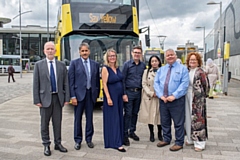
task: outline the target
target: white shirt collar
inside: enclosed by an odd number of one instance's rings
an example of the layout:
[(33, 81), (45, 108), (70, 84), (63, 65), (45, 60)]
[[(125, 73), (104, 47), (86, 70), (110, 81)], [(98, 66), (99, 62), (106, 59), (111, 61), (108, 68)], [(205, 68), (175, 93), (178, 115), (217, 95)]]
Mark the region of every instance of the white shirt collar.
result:
[[(85, 59), (84, 59), (81, 57), (82, 62), (84, 63)], [(89, 63), (89, 57), (86, 61)]]
[(46, 57), (47, 63), (50, 63), (50, 61), (53, 61), (51, 62), (55, 63), (55, 57), (53, 60), (50, 60), (47, 58)]

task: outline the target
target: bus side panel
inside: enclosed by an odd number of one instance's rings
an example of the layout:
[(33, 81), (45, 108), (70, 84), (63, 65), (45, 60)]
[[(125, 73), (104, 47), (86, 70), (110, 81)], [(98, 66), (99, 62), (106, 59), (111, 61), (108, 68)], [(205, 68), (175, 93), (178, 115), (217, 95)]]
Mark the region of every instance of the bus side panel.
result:
[(69, 33), (69, 32), (73, 31), (72, 22), (72, 17), (71, 13), (70, 4), (66, 4), (62, 5), (62, 30), (61, 35), (63, 36)]
[(132, 7), (133, 22), (133, 32), (134, 32), (138, 35), (139, 35), (139, 31), (138, 22), (138, 18), (137, 11), (135, 7)]
[[(56, 56), (59, 61), (61, 60), (60, 51), (61, 51), (60, 48), (60, 42), (56, 43), (55, 42), (55, 47), (56, 51), (55, 58)], [(58, 41), (60, 40), (59, 38)]]
[(103, 90), (102, 79), (100, 79), (100, 91), (98, 99), (97, 97), (97, 102), (103, 102)]

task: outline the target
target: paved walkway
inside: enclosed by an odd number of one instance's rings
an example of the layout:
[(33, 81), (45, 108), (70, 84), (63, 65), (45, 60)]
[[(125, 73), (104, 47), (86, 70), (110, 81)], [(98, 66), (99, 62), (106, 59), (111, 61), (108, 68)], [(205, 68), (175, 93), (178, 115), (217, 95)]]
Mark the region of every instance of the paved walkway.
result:
[[(7, 76), (0, 76), (0, 160), (45, 160), (43, 159), (53, 160), (61, 159), (62, 160), (79, 160), (90, 159), (94, 160), (98, 159), (111, 160), (157, 160), (161, 159), (166, 160), (183, 160), (214, 159), (235, 160), (240, 159), (240, 81), (232, 80), (229, 84), (228, 96), (220, 95), (216, 98), (212, 100), (207, 99), (207, 105), (209, 137), (206, 148), (207, 149), (200, 153), (195, 152), (190, 146), (184, 146), (183, 150), (176, 152), (169, 151), (169, 146), (161, 148), (156, 147), (157, 141), (153, 143), (149, 141), (149, 133), (147, 125), (138, 123), (136, 132), (140, 137), (140, 141), (138, 142), (131, 140), (131, 146), (126, 147), (127, 151), (126, 153), (121, 153), (116, 150), (110, 149), (104, 149), (102, 130), (102, 112), (98, 107), (94, 111), (94, 125), (95, 133), (93, 137), (93, 141), (95, 145), (95, 149), (89, 149), (83, 141), (81, 150), (77, 151), (74, 149), (73, 132), (73, 106), (65, 106), (63, 113), (63, 124), (62, 133), (63, 145), (68, 149), (68, 153), (61, 153), (58, 151), (53, 150), (53, 144), (51, 145), (52, 155), (53, 156), (47, 157), (43, 155), (43, 146), (41, 145), (39, 116), (39, 109), (32, 104), (32, 73), (24, 73), (21, 79), (19, 74), (15, 74), (16, 82), (14, 83), (7, 83)], [(52, 131), (50, 128), (51, 134), (50, 133), (52, 139)], [(175, 144), (173, 140), (171, 145)], [(82, 125), (86, 125), (84, 121)]]

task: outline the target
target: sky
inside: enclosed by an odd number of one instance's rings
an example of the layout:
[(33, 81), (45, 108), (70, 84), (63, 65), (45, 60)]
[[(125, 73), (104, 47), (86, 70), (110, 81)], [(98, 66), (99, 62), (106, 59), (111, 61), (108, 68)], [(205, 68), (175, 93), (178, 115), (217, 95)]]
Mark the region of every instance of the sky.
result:
[[(163, 38), (159, 38), (156, 36), (166, 36), (164, 43), (164, 49), (173, 48), (171, 49), (176, 49), (178, 45), (183, 45), (189, 41), (201, 48), (203, 47), (203, 29), (196, 29), (197, 26), (201, 27), (205, 27), (205, 36), (213, 29), (215, 21), (219, 18), (220, 10), (220, 5), (207, 5), (208, 1), (209, 2), (213, 0), (140, 0), (139, 19), (139, 28), (150, 26), (150, 39), (151, 47), (160, 47), (160, 40), (162, 43)], [(23, 26), (30, 25), (39, 25), (45, 27), (47, 26), (47, 0), (40, 1), (41, 3), (37, 3), (38, 1), (29, 0), (21, 0), (21, 12), (33, 11), (22, 15), (22, 22), (21, 22)], [(0, 17), (10, 18), (11, 19), (19, 14), (19, 0), (0, 0)], [(49, 26), (53, 27), (57, 25), (57, 18), (56, 20), (59, 5), (61, 0), (49, 0)], [(19, 25), (19, 18), (15, 18), (11, 23), (4, 25), (4, 28), (9, 28), (13, 25)], [(222, 0), (222, 10), (223, 12), (232, 0)], [(145, 33), (140, 34), (140, 39), (145, 46)], [(214, 2), (219, 3), (219, 0), (214, 0)]]

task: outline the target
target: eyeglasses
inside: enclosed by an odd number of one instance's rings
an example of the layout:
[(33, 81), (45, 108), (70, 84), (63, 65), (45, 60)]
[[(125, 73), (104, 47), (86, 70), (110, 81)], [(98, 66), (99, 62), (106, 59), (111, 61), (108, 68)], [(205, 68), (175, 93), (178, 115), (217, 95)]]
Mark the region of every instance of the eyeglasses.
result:
[(195, 59), (191, 59), (188, 61), (198, 61)]
[(81, 50), (81, 52), (88, 52), (88, 50)]
[(141, 54), (141, 52), (132, 52), (135, 54)]
[(109, 57), (113, 58), (117, 56), (115, 55), (109, 55), (108, 57)]

